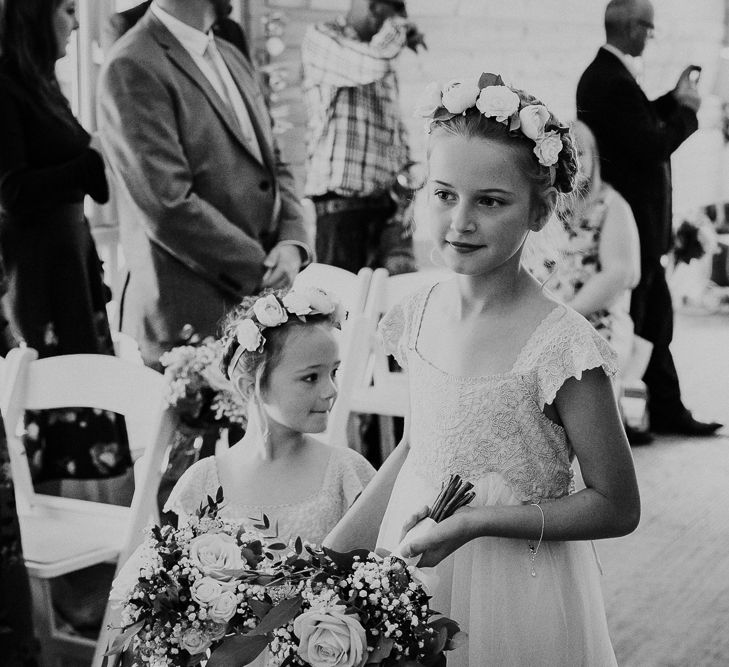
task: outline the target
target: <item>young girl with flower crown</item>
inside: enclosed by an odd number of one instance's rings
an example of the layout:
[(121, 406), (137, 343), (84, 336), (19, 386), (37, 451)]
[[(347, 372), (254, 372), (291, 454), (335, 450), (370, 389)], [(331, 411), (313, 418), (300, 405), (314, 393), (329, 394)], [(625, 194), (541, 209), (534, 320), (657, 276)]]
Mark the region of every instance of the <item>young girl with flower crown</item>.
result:
[(243, 521), (267, 516), (284, 542), (296, 537), (319, 544), (374, 475), (374, 469), (362, 456), (346, 447), (327, 446), (308, 434), (324, 432), (337, 393), (335, 377), (339, 364), (338, 346), (333, 331), (340, 323), (343, 315), (334, 300), (322, 290), (309, 288), (285, 293), (277, 292), (246, 299), (227, 317), (224, 336), (226, 345), (221, 365), (223, 373), (248, 402), (248, 428), (242, 440), (222, 453), (202, 459), (188, 469), (173, 488), (164, 511), (174, 511), (182, 522), (195, 512), (208, 495), (215, 497), (218, 488), (222, 486), (225, 503), (220, 515)]
[[(431, 606), (457, 620), (469, 634), (469, 646), (449, 655), (449, 665), (616, 665), (608, 633), (599, 580), (600, 568), (591, 540), (622, 535), (635, 529), (640, 514), (638, 490), (630, 452), (609, 379), (615, 371), (614, 353), (583, 317), (552, 299), (520, 263), (526, 237), (541, 230), (563, 194), (572, 190), (578, 164), (569, 131), (534, 97), (508, 86), (496, 75), (483, 75), (478, 82), (454, 81), (444, 89), (430, 86), (428, 103), (421, 107), (428, 129), (427, 213), (436, 248), (454, 277), (414, 293), (386, 315), (380, 327), (384, 343), (409, 373), (410, 413), (402, 442), (326, 542), (335, 549), (374, 545), (394, 551), (405, 532), (423, 518), (445, 479), (455, 472), (474, 485), (475, 501), (405, 544), (404, 555), (422, 554), (420, 566), (435, 566), (439, 579)], [(574, 493), (572, 459), (578, 458), (586, 488)]]

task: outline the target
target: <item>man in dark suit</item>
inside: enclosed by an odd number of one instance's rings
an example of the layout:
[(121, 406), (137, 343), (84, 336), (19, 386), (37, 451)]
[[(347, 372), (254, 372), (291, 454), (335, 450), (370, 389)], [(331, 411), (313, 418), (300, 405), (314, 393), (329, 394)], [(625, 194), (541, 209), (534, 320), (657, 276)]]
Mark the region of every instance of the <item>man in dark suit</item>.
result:
[(217, 334), (219, 319), (244, 296), (254, 294), (262, 288), (284, 288), (290, 285), (299, 269), (310, 257), (300, 201), (288, 166), (282, 160), (272, 133), (271, 121), (255, 72), (237, 49), (209, 33), (212, 25), (229, 3), (225, 0), (155, 0), (140, 21), (113, 46), (99, 76), (98, 113), (100, 138), (114, 175), (120, 199), (120, 233), (129, 276), (123, 297), (122, 329), (138, 341), (146, 364), (158, 367), (160, 354), (175, 345), (186, 323), (202, 336)]
[[(151, 0), (147, 0), (124, 11), (115, 13), (110, 16), (104, 31), (105, 45), (107, 49), (138, 22), (146, 12), (151, 4)], [(241, 26), (235, 21), (227, 17), (222, 17), (213, 24), (212, 31), (218, 37), (224, 39), (238, 48), (247, 60), (251, 60), (248, 42)]]
[(636, 333), (653, 343), (653, 351), (644, 379), (649, 391), (648, 408), (652, 431), (693, 435), (710, 435), (722, 425), (697, 421), (682, 403), (677, 373), (669, 347), (673, 333), (673, 309), (661, 258), (671, 248), (672, 230), (670, 155), (698, 128), (697, 116), (700, 100), (690, 66), (682, 73), (675, 88), (652, 102), (647, 98), (634, 76), (632, 58), (641, 55), (654, 30), (654, 11), (650, 0), (610, 0), (605, 15), (606, 42), (581, 77), (577, 90), (577, 116), (589, 126), (597, 139), (603, 178), (615, 187), (631, 206), (637, 223), (641, 245), (641, 281), (632, 294), (631, 311)]

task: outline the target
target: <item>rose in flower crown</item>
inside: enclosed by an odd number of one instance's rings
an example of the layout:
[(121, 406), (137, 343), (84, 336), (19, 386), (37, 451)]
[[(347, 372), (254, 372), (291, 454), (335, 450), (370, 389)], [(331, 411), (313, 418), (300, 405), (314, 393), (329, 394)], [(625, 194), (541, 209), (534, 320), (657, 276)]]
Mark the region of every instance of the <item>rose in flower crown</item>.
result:
[(498, 74), (483, 73), (477, 82), (455, 79), (442, 88), (436, 83), (429, 84), (416, 108), (416, 114), (426, 118), (426, 131), (430, 132), (434, 124), (448, 121), (456, 116), (477, 113), (504, 125), (512, 137), (520, 134), (534, 142), (534, 155), (542, 166), (552, 168), (558, 163), (563, 147), (563, 137), (569, 129), (561, 124), (542, 103), (528, 101), (514, 89), (506, 85)]
[[(263, 332), (281, 327), (291, 322), (301, 323), (325, 321), (337, 328), (341, 328), (341, 323), (346, 317), (346, 313), (338, 301), (323, 289), (315, 287), (292, 288), (289, 292), (272, 292), (251, 298), (246, 298), (240, 306), (231, 315), (224, 335), (226, 351), (221, 362), (221, 369), (229, 380), (232, 371), (246, 354), (259, 354), (264, 351), (267, 339)], [(252, 365), (258, 365), (258, 361), (253, 360)]]

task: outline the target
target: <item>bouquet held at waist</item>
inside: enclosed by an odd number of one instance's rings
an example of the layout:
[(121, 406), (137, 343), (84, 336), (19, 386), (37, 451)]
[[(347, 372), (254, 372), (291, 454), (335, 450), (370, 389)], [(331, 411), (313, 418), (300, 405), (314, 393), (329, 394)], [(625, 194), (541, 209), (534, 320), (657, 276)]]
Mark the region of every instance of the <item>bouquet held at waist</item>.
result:
[(267, 517), (249, 526), (229, 521), (219, 516), (223, 501), (222, 487), (215, 498), (209, 497), (190, 524), (176, 529), (170, 526), (152, 527), (145, 542), (133, 558), (132, 576), (118, 577), (113, 597), (121, 601), (121, 627), (106, 655), (131, 653), (135, 665), (154, 667), (192, 667), (206, 661), (209, 667), (246, 666), (268, 648), (268, 665), (310, 665), (314, 667), (360, 667), (367, 665), (424, 667), (445, 664), (445, 652), (456, 647), (465, 637), (455, 622), (430, 609), (428, 594), (418, 580), (416, 569), (395, 556), (380, 556), (366, 550), (342, 553), (303, 543), (299, 537), (289, 546), (274, 538)]

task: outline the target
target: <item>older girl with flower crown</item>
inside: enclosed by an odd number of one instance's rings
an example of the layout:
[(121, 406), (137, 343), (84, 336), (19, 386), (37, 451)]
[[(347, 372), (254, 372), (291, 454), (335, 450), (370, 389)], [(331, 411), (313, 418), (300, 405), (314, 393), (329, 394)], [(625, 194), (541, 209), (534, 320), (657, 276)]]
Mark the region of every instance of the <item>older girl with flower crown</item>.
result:
[[(423, 517), (445, 479), (454, 472), (474, 484), (475, 501), (406, 544), (404, 555), (421, 554), (421, 566), (436, 566), (439, 577), (433, 607), (454, 618), (469, 632), (469, 646), (449, 657), (449, 665), (615, 665), (615, 659), (608, 634), (599, 581), (600, 567), (590, 539), (621, 536), (635, 529), (639, 518), (639, 498), (632, 460), (609, 380), (615, 369), (614, 352), (581, 315), (552, 299), (520, 264), (526, 236), (541, 231), (562, 195), (573, 190), (577, 162), (571, 137), (544, 105), (528, 94), (505, 85), (499, 76), (483, 74), (478, 82), (454, 81), (444, 89), (430, 87), (430, 100), (421, 110), (427, 118), (428, 146), (427, 213), (436, 248), (454, 277), (412, 294), (385, 316), (380, 328), (386, 346), (409, 372), (410, 413), (402, 442), (327, 541), (334, 548), (375, 545), (393, 551), (404, 533)], [(572, 459), (578, 458), (586, 488), (574, 493)]]
[(237, 391), (249, 402), (248, 429), (242, 440), (224, 452), (201, 460), (188, 469), (173, 489), (164, 510), (176, 512), (182, 521), (195, 512), (208, 495), (214, 497), (218, 488), (222, 487), (225, 500), (222, 515), (245, 521), (265, 514), (277, 528), (277, 534), (285, 541), (299, 536), (305, 541), (320, 543), (373, 476), (375, 470), (361, 455), (345, 447), (329, 447), (309, 435), (326, 430), (329, 413), (337, 394), (335, 376), (339, 363), (338, 347), (333, 330), (341, 321), (342, 313), (333, 299), (325, 291), (309, 288), (245, 299), (227, 318), (224, 337), (226, 344), (221, 369)]

